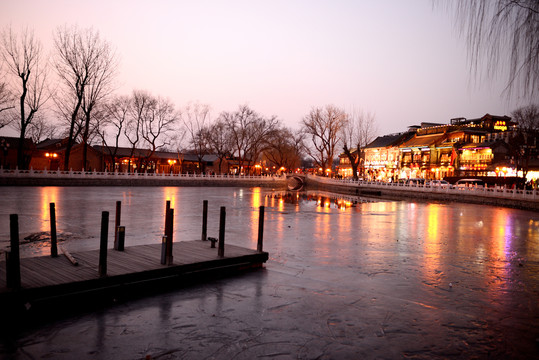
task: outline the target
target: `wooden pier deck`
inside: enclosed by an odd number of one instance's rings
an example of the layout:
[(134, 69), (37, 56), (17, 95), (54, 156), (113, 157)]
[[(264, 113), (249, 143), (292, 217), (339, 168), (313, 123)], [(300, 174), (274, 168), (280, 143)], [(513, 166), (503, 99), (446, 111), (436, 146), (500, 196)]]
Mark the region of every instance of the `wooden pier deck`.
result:
[(20, 259), (21, 289), (13, 290), (6, 287), (6, 261), (0, 261), (0, 310), (7, 311), (14, 306), (23, 306), (27, 309), (37, 304), (56, 302), (70, 298), (86, 298), (90, 295), (108, 293), (112, 290), (118, 293), (128, 289), (139, 293), (149, 290), (157, 290), (163, 283), (170, 287), (182, 286), (184, 282), (203, 276), (209, 276), (259, 267), (268, 260), (268, 253), (244, 248), (232, 245), (225, 245), (224, 257), (218, 256), (218, 248), (211, 248), (210, 241), (182, 241), (173, 243), (173, 265), (161, 265), (161, 244), (142, 245), (126, 247), (124, 251), (109, 250), (107, 256), (107, 275), (101, 278), (98, 271), (99, 250), (76, 252), (70, 254), (79, 262), (76, 266), (65, 256), (61, 254), (56, 257), (44, 256)]

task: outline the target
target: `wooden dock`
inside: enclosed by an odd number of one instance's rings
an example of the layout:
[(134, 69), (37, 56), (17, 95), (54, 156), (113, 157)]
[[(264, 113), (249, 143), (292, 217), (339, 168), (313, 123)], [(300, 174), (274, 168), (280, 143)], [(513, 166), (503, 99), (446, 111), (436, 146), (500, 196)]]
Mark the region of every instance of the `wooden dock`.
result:
[(268, 253), (244, 248), (232, 245), (225, 245), (224, 256), (218, 256), (218, 248), (212, 248), (210, 241), (174, 241), (173, 252), (173, 263), (169, 265), (161, 265), (161, 244), (142, 245), (126, 247), (124, 251), (108, 250), (106, 276), (99, 276), (99, 250), (75, 252), (71, 254), (79, 264), (75, 265), (65, 256), (59, 253), (58, 257), (44, 256), (20, 259), (21, 289), (11, 289), (6, 286), (6, 261), (0, 261), (0, 312), (10, 312), (15, 307), (29, 309), (53, 303), (80, 301), (98, 297), (104, 295), (133, 293), (137, 296), (159, 292), (161, 286), (171, 288), (180, 287), (202, 277), (212, 277), (262, 266), (268, 259)]

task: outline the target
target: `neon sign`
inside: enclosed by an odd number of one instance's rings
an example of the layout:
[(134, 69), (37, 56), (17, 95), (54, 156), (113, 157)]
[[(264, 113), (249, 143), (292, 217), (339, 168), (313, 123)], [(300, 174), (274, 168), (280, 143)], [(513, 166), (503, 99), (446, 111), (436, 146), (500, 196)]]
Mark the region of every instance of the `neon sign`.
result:
[(505, 121), (496, 121), (494, 124), (494, 129), (497, 130), (503, 131), (507, 131), (507, 126)]

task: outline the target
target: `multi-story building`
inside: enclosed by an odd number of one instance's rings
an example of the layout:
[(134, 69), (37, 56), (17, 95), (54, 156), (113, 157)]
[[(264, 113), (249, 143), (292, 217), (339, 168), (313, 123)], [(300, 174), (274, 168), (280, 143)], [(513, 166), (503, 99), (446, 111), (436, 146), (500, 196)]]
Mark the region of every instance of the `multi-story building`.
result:
[(399, 154), (399, 145), (414, 135), (414, 131), (412, 130), (407, 132), (380, 136), (364, 148), (364, 160), (363, 165), (365, 177), (369, 180), (385, 181), (390, 179), (395, 180), (398, 176), (400, 155)]
[[(508, 116), (495, 116), (488, 114), (480, 118), (474, 119), (455, 118), (448, 124), (423, 123), (419, 126), (410, 127), (408, 133), (380, 136), (362, 150), (363, 165), (365, 177), (371, 180), (392, 181), (405, 178), (443, 179), (447, 177), (478, 176), (517, 176), (517, 171), (509, 140), (516, 125)], [(346, 174), (347, 170), (346, 163), (341, 156), (341, 173)]]

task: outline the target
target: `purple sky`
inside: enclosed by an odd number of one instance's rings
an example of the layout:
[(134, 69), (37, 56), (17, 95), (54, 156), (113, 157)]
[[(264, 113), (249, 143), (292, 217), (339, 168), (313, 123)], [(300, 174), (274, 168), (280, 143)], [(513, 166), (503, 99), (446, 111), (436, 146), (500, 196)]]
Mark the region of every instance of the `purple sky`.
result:
[(263, 115), (276, 115), (289, 126), (297, 128), (302, 117), (314, 106), (333, 104), (349, 110), (354, 108), (375, 114), (380, 134), (404, 131), (408, 126), (422, 122), (446, 122), (455, 117), (475, 118), (486, 114), (507, 115), (522, 103), (502, 97), (503, 80), (475, 82), (468, 70), (465, 42), (457, 36), (450, 13), (440, 8), (433, 8), (431, 0), (341, 1), (255, 1), (219, 1), (143, 1), (3, 0), (0, 4), (0, 24), (11, 25), (18, 32), (24, 25), (33, 28), (47, 50), (52, 50), (52, 33), (58, 26), (76, 24), (80, 27), (93, 27), (115, 47), (120, 59), (118, 94), (128, 94), (134, 89), (142, 89), (171, 99), (180, 108), (192, 101), (210, 104), (214, 118), (222, 111), (234, 110), (241, 104), (247, 104)]

